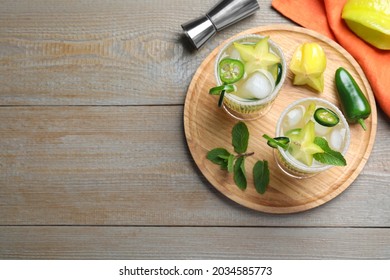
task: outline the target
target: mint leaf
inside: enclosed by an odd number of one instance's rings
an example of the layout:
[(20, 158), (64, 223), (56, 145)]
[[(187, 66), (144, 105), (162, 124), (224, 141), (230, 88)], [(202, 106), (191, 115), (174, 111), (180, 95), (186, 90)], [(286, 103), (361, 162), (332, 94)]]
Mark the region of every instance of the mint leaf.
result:
[(346, 166), (347, 164), (345, 159), (341, 153), (333, 150), (329, 147), (327, 140), (321, 137), (315, 137), (314, 142), (314, 144), (319, 145), (317, 146), (321, 147), (324, 152), (322, 153), (317, 153), (313, 155), (314, 159), (324, 164), (338, 166)]
[(270, 179), (270, 172), (268, 166), (268, 162), (264, 160), (265, 161), (257, 161), (253, 168), (253, 175), (255, 187), (257, 192), (261, 194), (264, 194), (269, 183)]
[[(223, 148), (216, 148), (207, 152), (207, 159), (216, 164), (220, 165), (221, 169), (226, 170), (230, 173), (233, 172), (233, 179), (236, 185), (243, 191), (247, 189), (247, 182), (245, 166), (245, 158), (254, 154), (254, 152), (247, 153), (246, 151), (248, 147), (249, 137), (249, 132), (246, 124), (242, 122), (238, 122), (232, 129), (232, 144), (236, 153), (231, 153), (227, 150)], [(254, 184), (258, 193), (262, 194), (265, 192), (269, 182), (270, 173), (267, 161), (258, 161), (253, 168)], [(275, 141), (280, 141), (289, 140), (288, 138), (282, 139), (277, 138)], [(282, 143), (289, 144), (284, 142)]]
[(228, 160), (226, 160), (220, 165), (222, 170), (228, 170)]
[(231, 154), (225, 149), (223, 148), (215, 148), (207, 153), (207, 159), (208, 159), (214, 163), (220, 165), (222, 169), (227, 169), (228, 165), (228, 159)]
[(245, 157), (239, 157), (236, 161), (234, 165), (234, 180), (236, 184), (241, 190), (245, 190), (247, 186), (247, 181), (245, 171)]
[(247, 127), (245, 123), (241, 122), (239, 122), (233, 127), (232, 132), (232, 144), (234, 148), (235, 152), (240, 153), (238, 154), (245, 153), (246, 151), (248, 146), (249, 136), (249, 132)]
[(232, 154), (230, 154), (227, 161), (227, 169), (229, 173), (233, 172), (233, 168), (234, 160), (235, 156)]

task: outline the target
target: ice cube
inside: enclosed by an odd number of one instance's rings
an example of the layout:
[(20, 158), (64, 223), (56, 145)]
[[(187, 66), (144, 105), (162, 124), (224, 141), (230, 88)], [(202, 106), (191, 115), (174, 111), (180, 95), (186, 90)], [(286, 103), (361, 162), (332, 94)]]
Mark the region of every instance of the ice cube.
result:
[(296, 127), (302, 119), (304, 112), (304, 108), (301, 106), (297, 106), (287, 113), (286, 118), (287, 127), (292, 128)]
[(343, 144), (346, 132), (346, 129), (344, 128), (340, 128), (342, 129), (335, 129), (331, 132), (329, 141), (329, 145), (332, 149), (340, 152)]
[(243, 84), (239, 90), (238, 94), (237, 95), (243, 98), (250, 99), (255, 98), (259, 99), (263, 99), (270, 95), (273, 89), (273, 85), (272, 85), (270, 80), (269, 79), (263, 72), (257, 71), (250, 76), (248, 78)]
[(330, 130), (330, 128), (317, 123), (316, 121), (315, 123), (315, 134), (319, 136), (325, 136)]

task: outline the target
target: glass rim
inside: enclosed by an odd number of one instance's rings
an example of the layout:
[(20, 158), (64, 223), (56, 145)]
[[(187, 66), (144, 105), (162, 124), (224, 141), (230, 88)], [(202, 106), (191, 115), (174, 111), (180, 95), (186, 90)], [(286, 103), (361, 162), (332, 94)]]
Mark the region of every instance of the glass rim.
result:
[[(325, 104), (325, 107), (332, 110), (337, 114), (345, 129), (346, 129), (345, 142), (343, 149), (341, 153), (344, 157), (347, 152), (350, 144), (350, 129), (347, 121), (345, 117), (341, 111), (336, 105), (329, 101), (323, 98), (313, 97), (308, 97), (304, 98), (301, 98), (289, 104), (282, 112), (277, 122), (276, 129), (276, 137), (282, 136), (281, 131), (282, 122), (287, 113), (294, 107), (305, 102), (310, 101)], [(310, 167), (298, 161), (293, 159), (287, 155), (286, 151), (279, 147), (278, 146), (278, 150), (286, 161), (293, 166), (302, 171), (308, 173), (315, 173), (319, 172), (324, 171), (334, 166), (320, 163), (319, 166)]]
[[(266, 98), (252, 101), (244, 101), (236, 99), (234, 94), (229, 93), (225, 93), (224, 97), (229, 99), (231, 101), (241, 105), (248, 106), (248, 105), (253, 106), (262, 105), (267, 104), (273, 101), (277, 96), (279, 92), (283, 85), (287, 75), (287, 65), (285, 57), (283, 52), (281, 48), (273, 41), (269, 37), (268, 41), (270, 48), (281, 58), (282, 70), (282, 75), (279, 83), (274, 89), (270, 95)], [(227, 48), (231, 46), (234, 42), (239, 41), (243, 41), (247, 39), (256, 39), (260, 40), (261, 39), (270, 36), (266, 36), (258, 34), (245, 34), (231, 39), (226, 42), (218, 53), (215, 59), (214, 68), (214, 74), (218, 85), (222, 85), (222, 81), (220, 79), (218, 71), (218, 66), (222, 55)]]

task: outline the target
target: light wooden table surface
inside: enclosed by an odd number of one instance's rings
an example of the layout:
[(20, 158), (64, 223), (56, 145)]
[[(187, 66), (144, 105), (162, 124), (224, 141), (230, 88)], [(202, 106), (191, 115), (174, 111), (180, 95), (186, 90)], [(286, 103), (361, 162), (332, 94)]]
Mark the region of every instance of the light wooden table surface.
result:
[(201, 175), (189, 152), (183, 130), (183, 106), (188, 86), (196, 70), (209, 53), (224, 40), (241, 31), (254, 27), (278, 23), (293, 24), (271, 8), (271, 0), (259, 1), (262, 9), (251, 17), (219, 33), (197, 52), (188, 51), (179, 25), (208, 11), (218, 0), (98, 0), (92, 1), (0, 0), (0, 259), (192, 259), (196, 258), (339, 259), (390, 258), (390, 122), (379, 109), (376, 140), (369, 160), (360, 175), (345, 192), (320, 207), (298, 214), (272, 215), (247, 209), (225, 198)]

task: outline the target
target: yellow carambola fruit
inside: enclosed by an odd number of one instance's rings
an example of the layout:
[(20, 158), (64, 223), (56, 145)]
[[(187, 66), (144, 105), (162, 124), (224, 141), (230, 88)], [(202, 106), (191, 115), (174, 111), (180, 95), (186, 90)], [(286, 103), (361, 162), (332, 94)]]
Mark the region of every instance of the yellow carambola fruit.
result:
[(380, 49), (386, 50), (390, 50), (390, 0), (348, 0), (343, 8), (342, 17), (348, 26), (355, 34), (368, 43)]
[(268, 36), (261, 39), (254, 45), (242, 44), (235, 42), (234, 44), (235, 48), (239, 51), (241, 57), (245, 62), (245, 70), (248, 75), (259, 69), (266, 69), (275, 65), (281, 61), (280, 57), (270, 51), (270, 49), (268, 41), (269, 37)]
[(307, 85), (319, 92), (322, 92), (324, 89), (324, 72), (326, 68), (327, 59), (324, 51), (321, 46), (317, 43), (304, 43), (297, 48), (292, 57), (290, 64), (290, 69), (294, 74), (293, 85)]
[(289, 151), (292, 156), (296, 159), (310, 167), (313, 162), (313, 155), (317, 153), (322, 153), (324, 152), (322, 148), (316, 144), (314, 142), (316, 136), (315, 133), (315, 123), (310, 120), (305, 125), (301, 130), (301, 131), (296, 134), (290, 135), (290, 141)]

